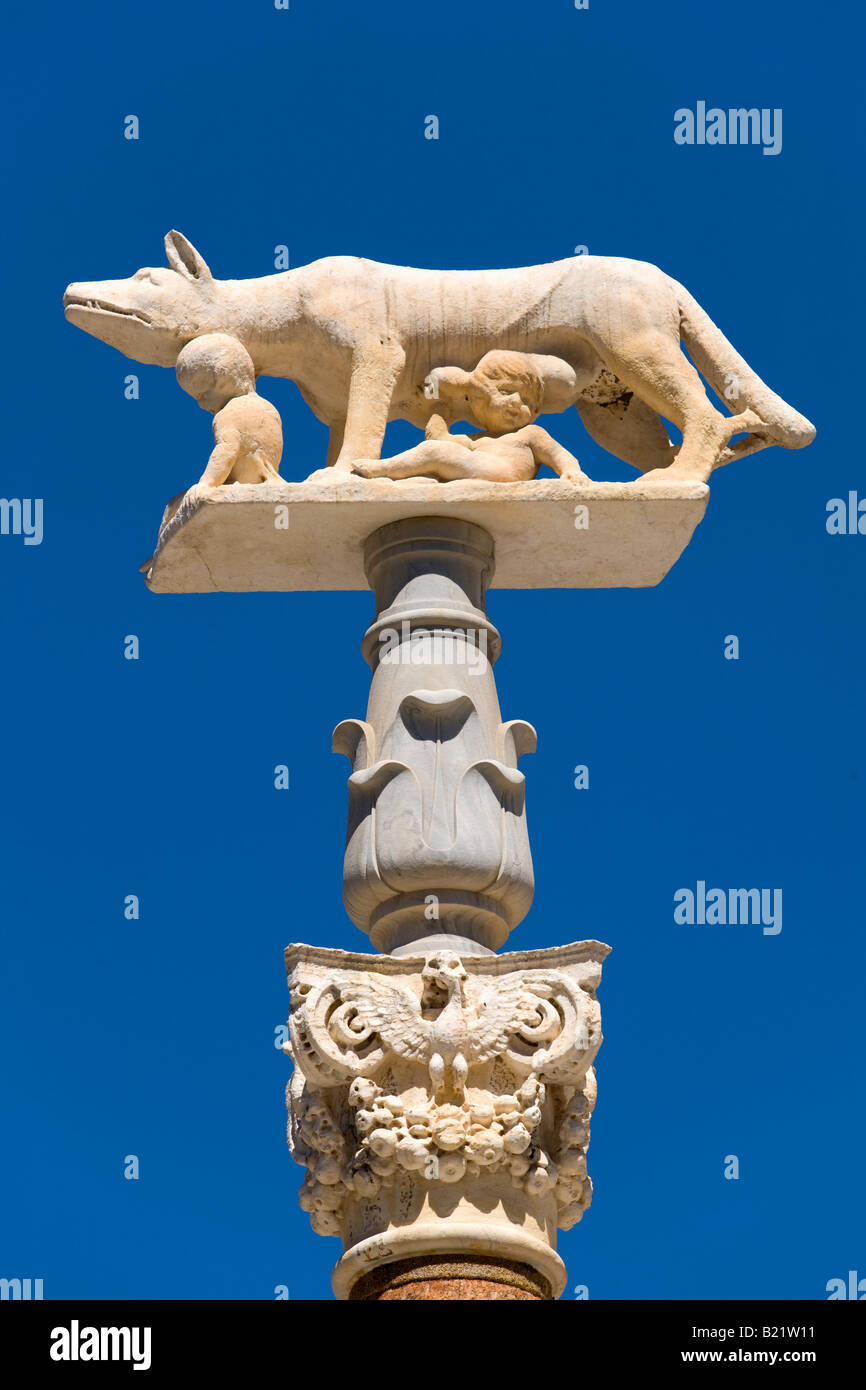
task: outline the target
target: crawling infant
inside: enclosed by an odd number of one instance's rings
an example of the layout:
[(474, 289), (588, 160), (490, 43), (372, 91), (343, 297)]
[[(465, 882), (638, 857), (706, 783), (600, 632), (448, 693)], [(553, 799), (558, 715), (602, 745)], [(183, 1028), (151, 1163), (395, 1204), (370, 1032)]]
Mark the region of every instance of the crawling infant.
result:
[(177, 379), (182, 388), (197, 400), (200, 406), (214, 415), (213, 426), (215, 445), (199, 484), (214, 487), (227, 483), (257, 483), (278, 479), (282, 448), (281, 420), (277, 408), (256, 393), (254, 364), (245, 347), (231, 335), (216, 333), (194, 339), (181, 350), (176, 363)]

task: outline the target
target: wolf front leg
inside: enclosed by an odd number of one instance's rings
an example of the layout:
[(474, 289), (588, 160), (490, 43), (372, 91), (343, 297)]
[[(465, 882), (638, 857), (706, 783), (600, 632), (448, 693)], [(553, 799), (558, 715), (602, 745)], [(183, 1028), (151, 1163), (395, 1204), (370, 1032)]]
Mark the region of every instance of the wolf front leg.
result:
[(342, 444), (334, 466), (336, 470), (350, 472), (355, 459), (379, 459), (381, 452), (394, 388), (405, 363), (405, 353), (401, 345), (375, 343), (358, 349), (353, 358), (348, 397), (346, 420)]
[(332, 467), (336, 463), (343, 445), (345, 429), (345, 419), (329, 424), (329, 439), (326, 460), (326, 468)]

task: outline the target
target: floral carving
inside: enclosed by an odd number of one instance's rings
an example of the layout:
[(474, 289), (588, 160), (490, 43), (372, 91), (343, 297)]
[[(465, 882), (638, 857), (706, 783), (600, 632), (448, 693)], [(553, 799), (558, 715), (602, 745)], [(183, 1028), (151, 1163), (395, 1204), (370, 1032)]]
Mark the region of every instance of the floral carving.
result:
[[(298, 961), (290, 971), (292, 1004), (290, 1052), (297, 1066), (287, 1091), (290, 1151), (308, 1169), (300, 1201), (319, 1233), (341, 1234), (345, 1201), (372, 1199), (407, 1173), (419, 1182), (446, 1185), (494, 1174), (531, 1198), (553, 1197), (560, 1226), (572, 1226), (590, 1203), (592, 1188), (586, 1166), (590, 1115), (595, 1099), (593, 1060), (601, 1040), (599, 1012), (594, 992), (606, 948), (587, 942), (583, 961), (565, 968), (501, 970), (501, 963), (436, 951), (422, 960), (384, 963), (381, 958), (341, 956), (365, 967), (348, 969), (329, 960), (317, 967)], [(338, 957), (343, 953), (318, 951), (315, 956)]]

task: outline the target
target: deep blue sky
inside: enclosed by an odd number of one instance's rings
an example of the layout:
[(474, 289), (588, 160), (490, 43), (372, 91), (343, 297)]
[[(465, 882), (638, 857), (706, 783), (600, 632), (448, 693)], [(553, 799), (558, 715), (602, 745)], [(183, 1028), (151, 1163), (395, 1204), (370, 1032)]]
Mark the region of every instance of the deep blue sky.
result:
[[(269, 274), (275, 244), (288, 243), (292, 265), (339, 252), (422, 266), (488, 268), (568, 257), (575, 248), (654, 261), (687, 285), (757, 371), (820, 429), (807, 453), (768, 451), (716, 474), (708, 513), (685, 556), (655, 591), (492, 593), (488, 608), (506, 643), (497, 670), (503, 714), (536, 724), (540, 750), (524, 763), (537, 886), (534, 908), (510, 942), (521, 949), (595, 936), (613, 945), (601, 993), (605, 1034), (590, 1159), (595, 1205), (560, 1245), (571, 1278), (597, 1298), (824, 1298), (827, 1279), (866, 1268), (863, 1213), (863, 579), (866, 538), (826, 534), (826, 500), (866, 486), (858, 412), (862, 355), (862, 132), (855, 106), (863, 39), (860, 11), (842, 3), (595, 0), (581, 13), (567, 0), (355, 3), (150, 0), (150, 4), (16, 7), (6, 18), (4, 369), (2, 496), (45, 498), (43, 545), (3, 535), (3, 920), (0, 1276), (43, 1277), (46, 1297), (268, 1298), (284, 1282), (294, 1298), (326, 1298), (338, 1242), (311, 1235), (284, 1140), (286, 1062), (271, 1041), (288, 1008), (281, 950), (290, 939), (364, 950), (339, 900), (348, 766), (329, 752), (332, 726), (364, 711), (369, 673), (358, 652), (372, 601), (362, 594), (152, 596), (137, 569), (152, 550), (164, 503), (198, 477), (210, 446), (209, 421), (164, 369), (136, 366), (63, 322), (60, 297), (68, 280), (122, 276), (163, 261), (162, 235), (178, 226), (223, 277)], [(783, 152), (675, 145), (673, 112), (697, 103), (784, 109)], [(676, 926), (672, 894), (696, 883), (784, 889), (784, 930)], [(300, 478), (324, 461), (325, 434), (287, 381), (261, 383), (284, 417), (286, 478)], [(595, 477), (632, 477), (563, 415), (556, 431)], [(273, 790), (273, 766), (290, 765), (292, 791)], [(140, 372), (141, 399), (123, 399), (126, 372)], [(590, 765), (590, 790), (573, 790), (574, 764)], [(140, 141), (122, 139), (123, 116), (140, 116)], [(127, 893), (141, 896), (141, 921), (123, 920)], [(139, 635), (141, 660), (123, 660), (123, 638)], [(739, 1155), (741, 1179), (723, 1179), (725, 1155)], [(122, 1177), (128, 1153), (140, 1156), (140, 1181)], [(729, 633), (740, 636), (740, 661), (722, 658)], [(440, 116), (439, 142), (422, 138), (429, 113)]]

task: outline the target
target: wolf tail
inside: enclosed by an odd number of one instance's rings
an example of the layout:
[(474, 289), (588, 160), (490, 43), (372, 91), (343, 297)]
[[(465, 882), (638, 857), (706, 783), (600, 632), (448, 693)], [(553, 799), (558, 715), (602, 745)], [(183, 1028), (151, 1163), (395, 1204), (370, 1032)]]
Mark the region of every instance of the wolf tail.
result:
[(808, 419), (796, 411), (770, 389), (752, 370), (697, 302), (681, 284), (671, 280), (680, 311), (680, 334), (695, 365), (735, 415), (749, 408), (756, 413), (766, 427), (768, 441), (790, 448), (801, 448), (811, 443), (817, 431)]

